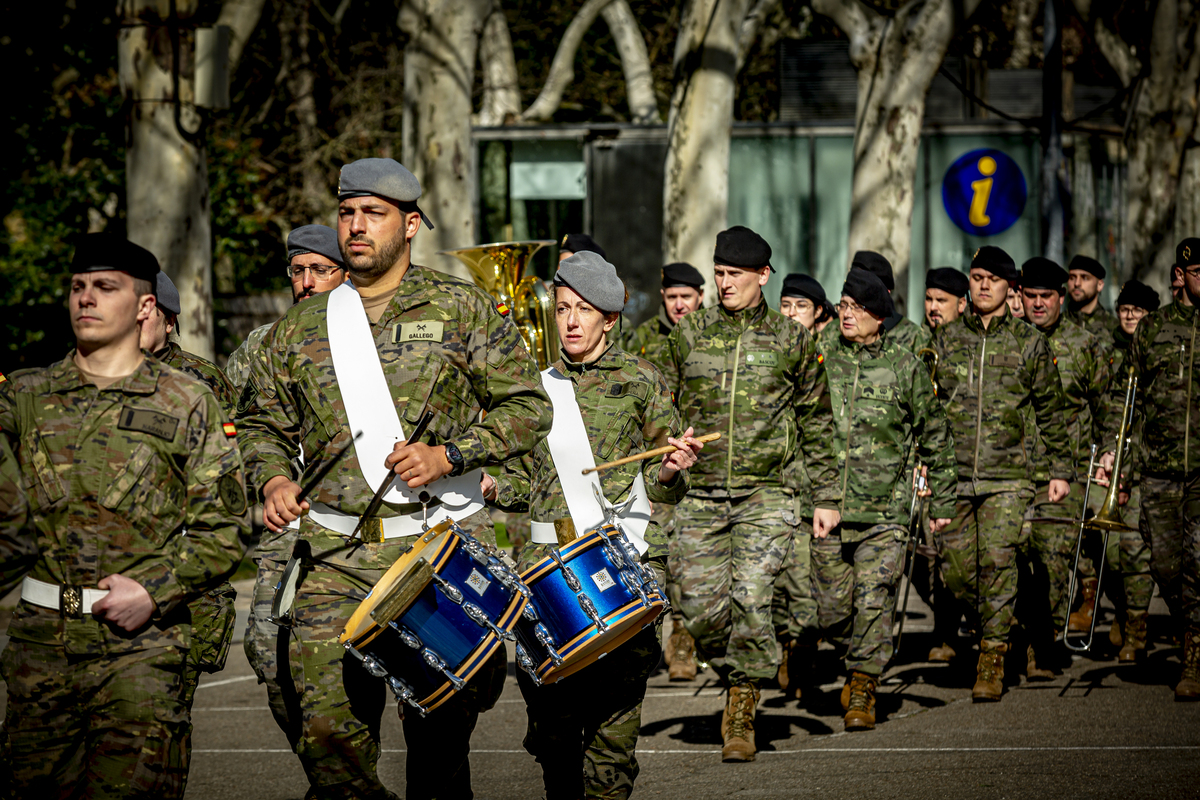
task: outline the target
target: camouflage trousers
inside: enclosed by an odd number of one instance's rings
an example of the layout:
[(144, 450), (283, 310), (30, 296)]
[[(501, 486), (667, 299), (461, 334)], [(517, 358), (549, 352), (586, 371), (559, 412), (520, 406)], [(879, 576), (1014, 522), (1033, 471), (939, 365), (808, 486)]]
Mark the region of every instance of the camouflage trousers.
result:
[(812, 589), (819, 615), (820, 626), (830, 640), (847, 644), (846, 670), (881, 676), (893, 654), (893, 628), (898, 588), (903, 571), (904, 550), (907, 537), (905, 528), (894, 523), (866, 527), (839, 526), (826, 537), (812, 539)]
[(230, 583), (226, 582), (190, 603), (192, 626), (192, 641), (187, 655), (184, 677), (184, 703), (190, 711), (200, 675), (218, 672), (224, 669), (234, 632), (236, 591)]
[(686, 627), (696, 641), (698, 655), (710, 664), (728, 685), (738, 685), (775, 676), (780, 662), (780, 649), (774, 634), (771, 611), (775, 580), (786, 559), (798, 530), (792, 494), (778, 488), (763, 488), (746, 497), (729, 500), (711, 500), (688, 496), (676, 506), (676, 534), (670, 543), (669, 569), (679, 579), (680, 604)]
[(1083, 487), (1072, 483), (1067, 499), (1058, 503), (1051, 503), (1048, 498), (1049, 483), (1037, 483), (1032, 501), (1025, 515), (1030, 524), (1020, 546), (1018, 588), (1020, 599), (1017, 612), (1023, 626), (1036, 641), (1050, 641), (1066, 627), (1071, 601), (1068, 595), (1079, 526), (1069, 521), (1048, 521), (1052, 519), (1070, 520), (1079, 518), (1081, 512)]
[(183, 702), (184, 651), (172, 647), (88, 657), (67, 654), (63, 647), (11, 640), (0, 658), (0, 672), (7, 684), (7, 703), (0, 757), (0, 787), (10, 782), (14, 798), (74, 796), (84, 798), (182, 798), (189, 766), (191, 742), (188, 710)]
[[(680, 607), (680, 599), (678, 577), (668, 567), (664, 558), (663, 569), (663, 574), (660, 578), (660, 583), (666, 593), (671, 606), (670, 616), (673, 623), (672, 630), (680, 630), (683, 626), (683, 617)], [(675, 505), (663, 503), (654, 504), (651, 522), (657, 523), (669, 541), (675, 530)]]
[(935, 537), (944, 583), (963, 607), (967, 608), (983, 639), (1003, 642), (1007, 640), (1014, 623), (1018, 573), (1017, 552), (1021, 544), (1024, 516), (1033, 494), (1031, 489), (1018, 489), (978, 495), (968, 494), (971, 484), (959, 484), (955, 514), (950, 524)]
[(818, 634), (818, 602), (815, 596), (812, 581), (813, 538), (811, 523), (799, 521), (792, 547), (776, 580), (772, 601), (772, 620), (777, 640), (781, 642), (795, 641), (814, 645)]
[[(375, 769), (380, 755), (380, 727), (384, 708), (394, 702), (382, 679), (369, 675), (360, 662), (337, 641), (348, 621), (388, 567), (403, 553), (411, 539), (390, 539), (381, 544), (347, 545), (341, 535), (327, 532), (306, 518), (300, 535), (311, 545), (312, 558), (305, 561), (293, 609), (293, 623), (286, 651), (279, 648), (276, 676), (285, 695), (293, 690), (299, 715), (293, 747), (306, 773), (314, 798), (385, 798), (387, 794)], [(417, 713), (405, 713), (403, 724), (407, 749), (406, 798), (472, 798), (469, 760), (470, 738), (480, 713), (492, 707), (502, 691), (507, 666), (502, 647), (465, 687), (423, 720)], [(487, 513), (482, 511), (462, 523), (464, 528), (493, 548), (495, 543)]]
[(1192, 628), (1200, 628), (1200, 473), (1194, 473), (1190, 480), (1173, 480), (1173, 475), (1143, 475), (1141, 482), (1141, 503), (1140, 530), (1150, 548), (1150, 569), (1174, 618), (1182, 625)]
[[(1154, 579), (1151, 574), (1151, 558), (1150, 547), (1140, 530), (1111, 532), (1106, 553), (1108, 575), (1120, 580), (1122, 605), (1126, 610), (1145, 611), (1149, 609), (1154, 589)], [(1131, 489), (1129, 500), (1121, 509), (1123, 522), (1137, 527), (1141, 516), (1141, 483), (1135, 483)], [(1105, 582), (1110, 582), (1107, 576)]]

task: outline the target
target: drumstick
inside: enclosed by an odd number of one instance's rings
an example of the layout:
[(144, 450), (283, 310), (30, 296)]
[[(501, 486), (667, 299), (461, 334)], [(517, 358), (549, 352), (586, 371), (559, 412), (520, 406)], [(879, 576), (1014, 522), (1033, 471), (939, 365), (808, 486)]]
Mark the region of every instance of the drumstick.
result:
[[(358, 535), (367, 518), (373, 516), (378, 510), (382, 503), (384, 495), (396, 476), (393, 471), (389, 470), (377, 490), (364, 514), (360, 517), (354, 530), (348, 538), (353, 539)], [(424, 434), (427, 427), (435, 416), (433, 411), (426, 411), (409, 436), (405, 443), (418, 441)]]
[[(586, 475), (592, 472), (598, 472), (626, 464), (649, 459), (674, 452), (679, 449), (673, 445), (667, 445), (645, 452), (629, 456), (591, 468), (582, 470), (582, 474)], [(696, 437), (692, 437), (695, 441), (705, 443), (721, 439), (721, 434), (717, 432)]]
[(296, 500), (297, 504), (304, 501), (310, 493), (314, 491), (328, 473), (346, 453), (351, 446), (363, 436), (364, 432), (360, 430), (352, 439), (341, 447), (312, 477), (301, 490)]

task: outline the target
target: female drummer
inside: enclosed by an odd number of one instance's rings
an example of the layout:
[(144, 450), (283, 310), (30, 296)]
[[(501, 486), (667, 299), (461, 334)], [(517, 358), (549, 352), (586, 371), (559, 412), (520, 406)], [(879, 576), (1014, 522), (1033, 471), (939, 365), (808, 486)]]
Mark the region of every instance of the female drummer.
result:
[[(616, 324), (628, 295), (613, 266), (596, 253), (582, 251), (560, 262), (554, 282), (556, 320), (563, 355), (546, 374), (546, 380), (569, 380), (588, 441), (579, 443), (599, 464), (670, 443), (678, 449), (661, 459), (635, 462), (598, 473), (605, 498), (621, 507), (641, 473), (649, 501), (677, 504), (689, 488), (686, 469), (694, 463), (702, 444), (694, 440), (690, 428), (677, 439), (668, 434), (680, 428), (680, 419), (665, 381), (655, 366), (608, 343), (608, 336)], [(547, 799), (627, 798), (639, 773), (635, 753), (646, 681), (661, 656), (660, 633), (655, 626), (641, 632), (597, 662), (557, 683), (539, 686), (521, 669), (517, 678), (527, 705), (529, 721), (524, 745), (542, 766)], [(579, 508), (592, 498), (564, 495), (550, 444), (545, 440), (523, 458), (509, 462), (497, 480), (485, 475), (481, 483), (485, 497), (506, 511), (529, 511), (533, 524), (532, 542), (520, 552), (519, 565), (523, 572), (586, 530), (574, 530), (568, 504)], [(654, 569), (662, 586), (667, 539), (652, 521), (644, 530), (645, 560)], [(564, 475), (580, 472), (578, 464), (558, 464)], [(567, 409), (555, 404), (556, 419), (565, 418)], [(560, 461), (566, 461), (562, 447), (554, 447)]]

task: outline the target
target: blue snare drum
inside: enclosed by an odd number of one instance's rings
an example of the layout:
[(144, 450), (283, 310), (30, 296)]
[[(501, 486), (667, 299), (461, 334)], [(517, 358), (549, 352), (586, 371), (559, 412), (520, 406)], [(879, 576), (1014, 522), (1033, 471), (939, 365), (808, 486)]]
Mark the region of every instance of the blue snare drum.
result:
[(515, 638), (512, 630), (527, 603), (528, 591), (514, 572), (450, 519), (427, 531), (382, 577), (352, 616), (339, 639), (348, 651), (360, 659), (369, 673), (384, 679), (398, 699), (417, 709), (423, 716), (446, 701), (455, 692), (461, 690), (502, 643)]
[(609, 524), (590, 531), (560, 549), (551, 549), (550, 554), (521, 575), (532, 596), (516, 627), (518, 665), (533, 677), (536, 684), (549, 684), (577, 672), (618, 647), (656, 619), (667, 607), (667, 602), (651, 571), (639, 563), (639, 556), (626, 537)]

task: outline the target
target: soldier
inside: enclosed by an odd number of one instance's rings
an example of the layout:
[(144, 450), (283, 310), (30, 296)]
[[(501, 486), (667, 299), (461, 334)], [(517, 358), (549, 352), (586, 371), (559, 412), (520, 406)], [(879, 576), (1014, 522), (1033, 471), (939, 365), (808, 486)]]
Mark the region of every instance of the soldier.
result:
[(560, 242), (558, 259), (560, 263), (567, 258), (577, 253), (586, 251), (596, 253), (603, 258), (607, 257), (603, 248), (589, 235), (582, 233), (570, 233), (563, 236)]
[[(928, 343), (928, 339), (923, 334), (922, 329), (898, 311), (893, 305), (893, 312), (885, 322), (885, 329), (892, 341), (897, 342), (911, 350), (915, 351)], [(889, 294), (894, 292), (895, 282), (892, 264), (882, 255), (873, 251), (862, 250), (855, 253), (850, 267), (859, 267), (877, 275), (884, 284)]]
[(780, 301), (780, 313), (801, 324), (814, 336), (830, 321), (828, 312), (829, 306), (825, 292), (820, 283), (810, 276), (801, 274), (790, 274), (784, 278)]
[(934, 348), (938, 355), (939, 397), (947, 411), (955, 437), (958, 478), (956, 511), (952, 523), (935, 539), (945, 584), (970, 611), (981, 635), (977, 679), (972, 691), (974, 701), (998, 701), (1003, 691), (1004, 660), (1013, 623), (1017, 586), (1016, 552), (1021, 536), (1023, 517), (1033, 494), (1029, 479), (1030, 459), (1025, 439), (1025, 409), (1032, 405), (1045, 451), (1049, 475), (1048, 500), (1055, 503), (1066, 498), (1072, 476), (1065, 409), (1058, 372), (1045, 337), (1033, 327), (1013, 320), (1006, 302), (1008, 288), (1017, 281), (1016, 265), (1002, 249), (987, 245), (976, 252), (969, 271), (971, 312), (934, 331)]
[(969, 286), (968, 278), (958, 270), (950, 267), (944, 267), (931, 270), (926, 274), (926, 289), (924, 301), (925, 319), (928, 329), (932, 331), (959, 318), (966, 311)]
[(926, 368), (905, 345), (891, 341), (882, 324), (894, 311), (889, 293), (877, 275), (854, 267), (846, 278), (839, 307), (840, 335), (825, 348), (825, 364), (835, 415), (836, 444), (842, 489), (841, 524), (828, 533), (818, 533), (812, 545), (813, 587), (826, 637), (847, 644), (845, 664), (848, 675), (843, 693), (845, 730), (869, 730), (875, 727), (875, 688), (893, 653), (892, 630), (898, 588), (903, 568), (911, 494), (910, 453), (916, 453), (933, 495), (930, 529), (941, 530), (954, 512), (955, 464), (953, 442), (945, 412), (938, 402)]
[[(262, 488), (265, 525), (276, 534), (303, 514), (297, 538), (308, 549), (291, 610), (291, 640), (278, 674), (293, 676), (302, 715), (293, 745), (317, 798), (391, 798), (376, 773), (385, 686), (336, 641), (368, 592), (423, 529), (449, 517), (492, 546), (495, 537), (480, 494), (479, 468), (529, 451), (550, 427), (550, 403), (517, 330), (497, 309), (495, 301), (473, 285), (410, 262), (411, 241), (421, 226), (420, 183), (394, 159), (359, 160), (343, 167), (339, 185), (339, 239), (351, 282), (292, 307), (264, 338), (240, 402), (247, 461), (254, 485)], [(504, 683), (504, 653), (500, 651), (467, 685), (427, 718), (404, 715), (408, 798), (470, 797), (469, 738), (481, 710), (492, 707)], [(320, 467), (333, 451), (353, 442), (351, 448), (303, 499), (294, 460), (302, 445), (307, 474)], [(365, 520), (363, 540), (349, 541), (376, 490), (394, 472), (379, 515)], [(435, 414), (425, 441), (403, 441), (427, 409)], [(411, 491), (429, 485), (427, 502)]]
[[(331, 291), (344, 282), (347, 273), (339, 248), (336, 230), (322, 225), (305, 225), (292, 230), (286, 241), (288, 260), (286, 268), (293, 292), (293, 304), (321, 293)], [(274, 322), (255, 328), (229, 357), (226, 366), (226, 374), (239, 392), (245, 384), (250, 370), (250, 363), (262, 340)]]
[[(1103, 341), (1064, 317), (1062, 313), (1068, 275), (1057, 263), (1037, 256), (1023, 263), (1021, 274), (1021, 294), (1027, 322), (1033, 324), (1045, 337), (1057, 366), (1066, 404), (1066, 415), (1054, 423), (1066, 422), (1070, 448), (1070, 462), (1077, 484), (1085, 480), (1091, 445), (1100, 441), (1094, 422), (1110, 381), (1110, 353)], [(1027, 651), (1026, 677), (1032, 680), (1047, 680), (1055, 677), (1051, 646), (1067, 624), (1072, 597), (1068, 596), (1073, 557), (1079, 526), (1062, 520), (1078, 519), (1083, 512), (1083, 486), (1077, 485), (1063, 501), (1053, 502), (1049, 499), (1051, 473), (1040, 428), (1034, 427), (1034, 498), (1027, 515), (1032, 520), (1030, 537), (1024, 548), (1031, 569), (1021, 571), (1029, 581), (1029, 591), (1020, 590), (1022, 608), (1017, 613), (1032, 640)], [(1088, 626), (1096, 595), (1096, 579), (1089, 563), (1085, 571), (1081, 560), (1081, 570), (1087, 575), (1082, 584)], [(1073, 614), (1072, 629), (1077, 629)]]
[(1009, 287), (1006, 299), (1011, 315), (1016, 318), (1020, 319), (1024, 319), (1025, 315), (1025, 311), (1019, 291), (1019, 285), (1015, 283)]
[[(1200, 300), (1200, 238), (1186, 238), (1178, 245), (1174, 272), (1183, 283), (1184, 297), (1166, 307), (1146, 315), (1138, 324), (1129, 351), (1128, 362), (1136, 371), (1139, 381), (1135, 415), (1141, 427), (1141, 443), (1134, 464), (1142, 489), (1140, 529), (1151, 550), (1151, 570), (1177, 626), (1182, 629), (1183, 651), (1181, 678), (1175, 688), (1176, 701), (1200, 700), (1200, 521), (1197, 517), (1197, 472), (1200, 459), (1200, 412), (1196, 412), (1197, 384), (1200, 374), (1194, 359), (1200, 320), (1196, 305)], [(1114, 414), (1106, 415), (1106, 441), (1115, 441)], [(1113, 453), (1105, 453), (1104, 473), (1112, 472)]]
[(1106, 346), (1112, 347), (1112, 334), (1118, 320), (1100, 304), (1100, 297), (1105, 285), (1106, 270), (1096, 259), (1077, 254), (1068, 265), (1068, 290), (1070, 297), (1067, 316), (1071, 320), (1102, 340)]
[(245, 551), (248, 536), (247, 503), (235, 433), (209, 389), (193, 378), (141, 353), (138, 322), (153, 312), (157, 259), (141, 247), (103, 233), (81, 238), (72, 263), (69, 312), (78, 347), (52, 367), (17, 371), (0, 388), (0, 430), (13, 447), (29, 491), (30, 517), (40, 554), (22, 585), (22, 598), (13, 616), (1, 666), (7, 686), (6, 735), (0, 760), (18, 797), (57, 796), (84, 785), (90, 797), (182, 797), (190, 755), (189, 720), (182, 683), (190, 632), (188, 603), (232, 573)]
[(738, 225), (717, 235), (714, 272), (720, 305), (684, 317), (668, 337), (673, 369), (667, 375), (685, 423), (701, 431), (721, 431), (724, 438), (706, 449), (691, 472), (692, 490), (676, 509), (676, 534), (671, 544), (671, 571), (680, 575), (682, 611), (699, 653), (730, 688), (722, 723), (723, 759), (740, 762), (755, 759), (754, 722), (760, 680), (776, 675), (780, 652), (772, 631), (771, 605), (774, 580), (797, 534), (801, 501), (783, 471), (799, 452), (813, 485), (814, 529), (825, 533), (837, 524), (839, 495), (832, 443), (832, 415), (824, 371), (813, 338), (800, 326), (767, 307), (761, 291), (769, 279), (771, 248), (760, 235)]
[[(7, 595), (34, 565), (37, 557), (37, 544), (35, 536), (28, 528), (28, 503), (20, 478), (19, 466), (5, 437), (0, 435), (0, 596)], [(0, 372), (0, 384), (6, 380)]]
[[(662, 304), (657, 317), (646, 321), (632, 331), (621, 345), (622, 349), (646, 359), (665, 374), (668, 368), (667, 337), (681, 318), (699, 309), (702, 305), (704, 278), (692, 265), (680, 261), (662, 267)], [(664, 654), (671, 681), (690, 681), (695, 679), (697, 671), (694, 641), (684, 626), (681, 612), (676, 577), (668, 572), (666, 579), (666, 587), (671, 604), (671, 632)], [(674, 504), (659, 503), (654, 509), (654, 522), (663, 530), (669, 532), (673, 527)]]
[[(573, 438), (561, 423), (527, 455), (508, 463), (498, 479), (483, 476), (484, 496), (509, 510), (530, 512), (533, 520), (533, 542), (520, 553), (519, 569), (524, 572), (604, 519), (604, 512), (578, 474), (581, 469), (670, 443), (681, 448), (657, 461), (635, 462), (599, 474), (603, 494), (620, 505), (636, 500), (621, 526), (662, 580), (667, 547), (664, 532), (635, 507), (637, 497), (661, 504), (675, 504), (687, 493), (687, 469), (702, 445), (691, 438), (691, 428), (671, 438), (682, 427), (664, 378), (653, 365), (606, 342), (625, 303), (626, 291), (613, 266), (596, 253), (584, 251), (560, 262), (554, 281), (556, 318), (563, 356), (542, 376), (549, 392), (556, 384), (564, 391), (552, 394), (556, 421), (569, 420), (572, 414), (582, 420), (587, 442)], [(639, 770), (635, 753), (646, 681), (660, 658), (659, 625), (643, 631), (570, 679), (539, 687), (523, 669), (516, 675), (529, 712), (525, 748), (541, 763), (547, 799), (628, 798)], [(581, 462), (578, 453), (589, 453), (594, 460)]]

